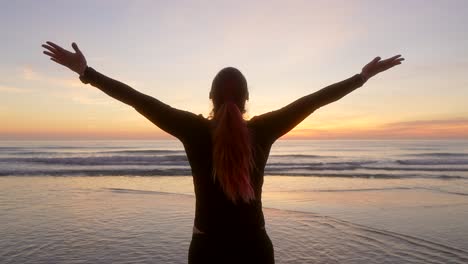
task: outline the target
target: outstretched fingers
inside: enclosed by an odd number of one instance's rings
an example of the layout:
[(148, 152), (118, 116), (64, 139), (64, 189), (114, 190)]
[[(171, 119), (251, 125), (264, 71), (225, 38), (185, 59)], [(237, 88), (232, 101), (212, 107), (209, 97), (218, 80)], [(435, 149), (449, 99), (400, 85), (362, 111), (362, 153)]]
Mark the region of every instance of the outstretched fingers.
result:
[(398, 55), (391, 57), (387, 59), (381, 61), (381, 63), (393, 63), (398, 61), (400, 62), (404, 60), (404, 58), (401, 58), (401, 55)]
[(46, 49), (55, 54), (59, 52), (54, 48), (51, 46), (44, 44), (41, 46)]
[(375, 57), (371, 62), (372, 63), (378, 62), (381, 58), (382, 57), (377, 56), (379, 57)]
[(399, 56), (395, 56), (386, 60), (385, 63), (382, 64), (382, 71), (384, 71), (393, 67), (397, 65), (401, 64), (402, 61), (404, 61), (404, 58), (400, 58), (401, 55), (397, 55)]
[(50, 57), (51, 60), (59, 64), (64, 65), (62, 59), (63, 61), (63, 52), (59, 49), (57, 48), (61, 48), (59, 46), (51, 42), (45, 42), (48, 44), (43, 44), (42, 47), (47, 50), (42, 51), (44, 52), (42, 53)]
[(43, 51), (43, 54), (47, 55), (53, 58), (56, 58), (57, 56), (57, 54), (47, 51)]
[(81, 54), (82, 54), (81, 50), (79, 49), (77, 44), (74, 42), (72, 43), (72, 47), (76, 53)]
[(399, 58), (401, 59), (397, 59), (391, 62), (393, 63), (390, 64), (395, 65), (401, 64), (401, 62), (404, 61), (404, 58)]
[(385, 60), (386, 61), (391, 61), (396, 59), (400, 57), (401, 57), (400, 53), (399, 55), (396, 55)]
[(376, 57), (370, 62), (362, 68), (361, 74), (368, 79), (374, 76), (379, 73), (387, 70), (393, 67), (402, 63), (405, 59), (400, 56), (402, 55), (399, 54), (383, 60), (382, 61), (380, 57)]
[(371, 66), (369, 65), (374, 65), (380, 61), (381, 59), (381, 57), (375, 57), (374, 59), (367, 64), (367, 65)]
[(56, 50), (60, 52), (62, 52), (67, 51), (58, 45), (50, 41), (47, 41), (45, 42)]
[(76, 52), (69, 51), (50, 41), (47, 41), (46, 44), (41, 45), (45, 50), (42, 52), (49, 57), (49, 59), (59, 64), (64, 66), (81, 75), (82, 75), (86, 67), (86, 60), (82, 53), (79, 49), (76, 43), (72, 43), (72, 47)]

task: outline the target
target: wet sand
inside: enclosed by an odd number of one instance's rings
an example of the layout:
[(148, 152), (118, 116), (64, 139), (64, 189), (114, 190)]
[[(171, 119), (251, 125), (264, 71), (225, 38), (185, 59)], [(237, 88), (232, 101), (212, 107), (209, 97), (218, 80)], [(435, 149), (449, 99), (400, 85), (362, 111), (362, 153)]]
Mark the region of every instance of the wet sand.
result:
[[(0, 263), (186, 263), (188, 248), (190, 242), (195, 200), (191, 192), (191, 177), (1, 177), (0, 182)], [(341, 181), (324, 183), (319, 178), (315, 179), (315, 190), (283, 189), (278, 187), (289, 182), (288, 186), (303, 185), (312, 178), (267, 177), (264, 195), (264, 209), (268, 232), (274, 244), (276, 263), (467, 263), (468, 251), (465, 238), (468, 230), (465, 223), (468, 203), (466, 196), (431, 191), (396, 188), (396, 183), (380, 182), (362, 185), (359, 180), (346, 182)], [(338, 188), (340, 184), (347, 187), (345, 192)], [(381, 185), (388, 187), (384, 190), (377, 188)]]

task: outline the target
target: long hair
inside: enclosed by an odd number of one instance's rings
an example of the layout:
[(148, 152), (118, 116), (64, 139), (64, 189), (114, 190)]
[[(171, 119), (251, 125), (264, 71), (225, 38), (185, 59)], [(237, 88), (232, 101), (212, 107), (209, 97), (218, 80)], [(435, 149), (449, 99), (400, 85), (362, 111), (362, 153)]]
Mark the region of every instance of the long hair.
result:
[(213, 102), (213, 108), (212, 115), (214, 123), (214, 127), (212, 136), (213, 146), (213, 176), (215, 181), (218, 181), (226, 196), (235, 204), (239, 199), (246, 203), (255, 199), (255, 193), (251, 181), (250, 172), (252, 167), (254, 166), (253, 159), (251, 139), (246, 122), (243, 118), (243, 113), (245, 113), (245, 102), (248, 98), (247, 81), (240, 71), (232, 67), (228, 67), (221, 70), (216, 76), (213, 81), (210, 93), (210, 98)]

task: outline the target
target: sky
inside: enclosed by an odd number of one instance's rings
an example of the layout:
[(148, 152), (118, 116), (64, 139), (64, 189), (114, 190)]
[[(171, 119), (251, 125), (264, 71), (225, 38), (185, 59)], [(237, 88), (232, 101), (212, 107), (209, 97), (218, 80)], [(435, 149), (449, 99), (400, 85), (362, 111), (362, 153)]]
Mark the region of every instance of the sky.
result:
[(89, 66), (108, 76), (121, 81), (174, 107), (207, 116), (211, 108), (208, 95), (212, 80), (219, 70), (229, 65), (238, 68), (247, 78), (250, 94), (247, 118), (280, 108), (297, 99), (360, 72), (363, 66), (377, 56), (388, 57), (401, 53), (407, 61), (369, 80), (365, 85), (339, 101), (319, 109), (283, 138), (288, 139), (468, 139), (468, 15), (468, 0), (338, 1), (273, 1), (143, 1), (98, 0), (66, 1), (14, 1), (0, 0), (0, 34), (0, 139), (172, 139), (169, 135), (159, 129), (132, 108), (111, 98), (92, 86), (81, 84), (76, 73), (49, 60), (42, 52), (41, 44), (50, 40), (71, 50), (71, 43), (76, 42), (86, 57)]

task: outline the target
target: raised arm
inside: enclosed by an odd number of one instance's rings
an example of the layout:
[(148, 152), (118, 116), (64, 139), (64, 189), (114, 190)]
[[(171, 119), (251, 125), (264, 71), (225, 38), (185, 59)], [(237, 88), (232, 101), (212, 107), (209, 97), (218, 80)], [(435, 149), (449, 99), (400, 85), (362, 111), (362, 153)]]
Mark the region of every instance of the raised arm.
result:
[(49, 56), (51, 60), (68, 68), (80, 75), (80, 80), (84, 83), (89, 83), (102, 91), (108, 95), (120, 101), (133, 107), (152, 122), (163, 130), (183, 141), (186, 137), (190, 136), (189, 133), (193, 127), (200, 119), (195, 114), (177, 109), (171, 107), (152, 97), (142, 93), (121, 82), (110, 78), (98, 72), (92, 68), (87, 66), (86, 60), (83, 54), (75, 43), (72, 44), (75, 53), (69, 51), (52, 42), (48, 42), (41, 46), (48, 50), (43, 53)]
[(280, 109), (252, 118), (252, 121), (256, 123), (258, 131), (271, 141), (274, 141), (291, 130), (317, 109), (321, 107), (336, 101), (360, 87), (370, 78), (378, 73), (386, 70), (401, 63), (404, 59), (399, 55), (381, 61), (379, 56), (362, 68), (361, 73), (339, 82), (326, 87), (318, 91), (303, 97)]

